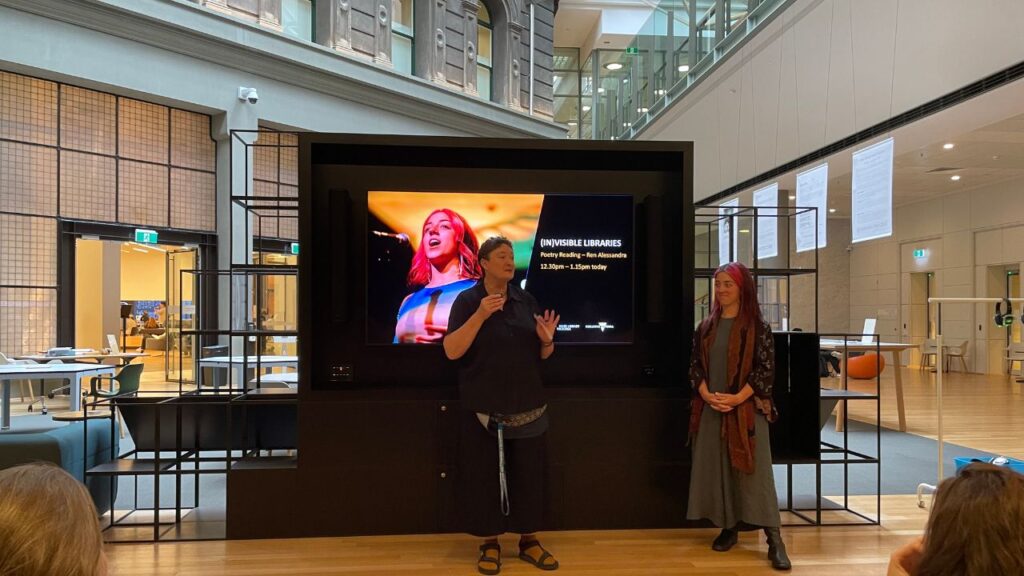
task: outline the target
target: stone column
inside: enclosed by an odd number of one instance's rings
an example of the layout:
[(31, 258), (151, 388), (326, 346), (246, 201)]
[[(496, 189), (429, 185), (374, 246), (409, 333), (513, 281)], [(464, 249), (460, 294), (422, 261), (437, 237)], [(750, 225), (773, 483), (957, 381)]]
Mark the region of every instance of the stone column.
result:
[(478, 33), (478, 20), (479, 6), (476, 0), (463, 0), (462, 4), (464, 12), (464, 38), (465, 42), (464, 49), (463, 69), (464, 75), (463, 82), (464, 92), (471, 95), (478, 95), (477, 81)]
[(434, 0), (432, 15), (433, 29), (433, 37), (429, 40), (432, 44), (431, 73), (431, 80), (437, 83), (446, 84), (446, 40), (445, 25), (447, 16), (446, 5), (446, 0)]
[(375, 17), (375, 42), (374, 59), (375, 63), (390, 65), (392, 64), (391, 56), (392, 46), (392, 19), (393, 17), (391, 8), (386, 1), (380, 1), (377, 6)]
[(504, 103), (511, 108), (522, 108), (521, 101), (521, 68), (522, 64), (520, 56), (522, 44), (522, 36), (526, 30), (524, 26), (516, 21), (510, 20), (509, 25), (508, 80), (508, 89), (504, 91), (505, 97)]
[(333, 31), (333, 48), (337, 50), (348, 52), (352, 52), (351, 35), (351, 27), (352, 11), (351, 0), (337, 0), (337, 7), (335, 12), (336, 24)]

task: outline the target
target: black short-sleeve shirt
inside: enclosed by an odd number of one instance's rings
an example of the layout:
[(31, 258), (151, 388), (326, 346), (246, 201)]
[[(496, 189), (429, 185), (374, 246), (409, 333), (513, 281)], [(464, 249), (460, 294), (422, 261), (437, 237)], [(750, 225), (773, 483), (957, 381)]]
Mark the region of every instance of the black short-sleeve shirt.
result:
[[(465, 354), (458, 360), (459, 388), (462, 407), (476, 412), (510, 414), (525, 412), (543, 406), (546, 402), (540, 371), (540, 341), (537, 335), (534, 314), (540, 313), (536, 298), (510, 283), (508, 287), (508, 299), (502, 310), (494, 312), (482, 325), (475, 339)], [(474, 286), (459, 294), (451, 308), (448, 324), (449, 334), (458, 329), (478, 310), (480, 302), (488, 294), (481, 280)]]

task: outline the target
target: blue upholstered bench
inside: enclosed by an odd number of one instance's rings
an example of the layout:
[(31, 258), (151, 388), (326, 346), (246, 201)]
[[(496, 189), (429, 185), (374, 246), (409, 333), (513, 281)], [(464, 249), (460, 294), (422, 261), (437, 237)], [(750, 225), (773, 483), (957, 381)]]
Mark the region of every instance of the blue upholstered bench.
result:
[[(0, 434), (0, 470), (30, 462), (45, 461), (57, 464), (87, 486), (100, 514), (111, 510), (112, 496), (116, 497), (116, 478), (91, 476), (86, 480), (85, 470), (116, 458), (119, 445), (118, 433), (111, 434), (112, 421), (108, 419), (91, 419), (88, 423), (88, 435), (83, 428), (86, 422), (55, 422), (45, 415), (13, 417), (11, 429)], [(113, 436), (113, 451), (110, 445)]]

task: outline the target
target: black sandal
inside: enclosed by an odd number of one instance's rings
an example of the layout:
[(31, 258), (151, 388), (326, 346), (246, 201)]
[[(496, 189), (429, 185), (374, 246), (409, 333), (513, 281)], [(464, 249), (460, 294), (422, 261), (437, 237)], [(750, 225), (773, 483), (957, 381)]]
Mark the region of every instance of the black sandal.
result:
[[(550, 558), (553, 559), (553, 555), (548, 552), (537, 540), (527, 543), (526, 547), (520, 546), (520, 551), (519, 558), (524, 561), (534, 566), (539, 569), (547, 571), (553, 571), (559, 569), (559, 564), (556, 559), (552, 564), (545, 564), (545, 561)], [(525, 551), (535, 546), (540, 547), (542, 553), (540, 557), (536, 560)]]
[[(501, 552), (500, 545), (495, 543), (486, 542), (479, 547), (481, 554), (477, 564), (478, 572), (485, 575), (491, 576), (499, 574), (501, 569)], [(486, 555), (489, 550), (493, 550), (497, 552), (496, 558)], [(483, 563), (495, 564), (497, 568), (484, 568)]]

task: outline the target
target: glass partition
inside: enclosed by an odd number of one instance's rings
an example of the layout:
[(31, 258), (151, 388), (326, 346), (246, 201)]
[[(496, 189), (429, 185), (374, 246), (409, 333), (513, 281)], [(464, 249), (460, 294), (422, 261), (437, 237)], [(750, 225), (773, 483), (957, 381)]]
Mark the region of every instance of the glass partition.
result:
[(655, 3), (654, 9), (637, 34), (624, 49), (594, 49), (579, 67), (580, 89), (577, 96), (579, 113), (576, 125), (566, 120), (572, 138), (616, 140), (633, 138), (639, 130), (688, 90), (701, 77), (711, 71), (718, 62), (739, 46), (754, 28), (769, 20), (785, 2), (781, 0), (662, 0)]

